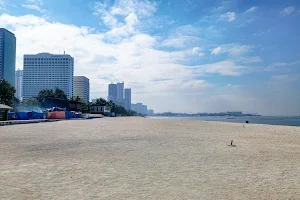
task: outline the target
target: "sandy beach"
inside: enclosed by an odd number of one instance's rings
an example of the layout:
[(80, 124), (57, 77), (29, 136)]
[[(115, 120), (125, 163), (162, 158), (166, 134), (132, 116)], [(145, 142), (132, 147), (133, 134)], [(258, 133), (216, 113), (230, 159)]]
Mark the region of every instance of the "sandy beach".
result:
[[(0, 127), (0, 199), (58, 199), (63, 200), (78, 199), (82, 200), (99, 199), (201, 199), (241, 199), (245, 200), (252, 199), (300, 199), (300, 127), (289, 127), (265, 125), (246, 125), (231, 123), (152, 119), (132, 117), (133, 118), (107, 118), (90, 120), (70, 121), (8, 126)], [(230, 146), (231, 139), (236, 146)]]

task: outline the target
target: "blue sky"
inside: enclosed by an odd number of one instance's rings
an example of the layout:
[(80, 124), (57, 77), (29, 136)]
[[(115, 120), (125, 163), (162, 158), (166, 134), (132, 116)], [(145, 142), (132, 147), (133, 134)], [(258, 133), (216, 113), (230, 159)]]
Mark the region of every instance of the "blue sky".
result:
[(125, 81), (125, 86), (132, 88), (132, 102), (143, 102), (158, 112), (168, 111), (179, 112), (213, 112), (233, 110), (270, 115), (300, 115), (300, 107), (300, 30), (299, 26), (300, 14), (300, 2), (296, 0), (223, 0), (218, 1), (208, 0), (166, 0), (162, 1), (134, 0), (30, 0), (0, 0), (0, 26), (11, 30), (17, 37), (17, 68), (22, 68), (22, 55), (26, 54), (44, 52), (57, 53), (65, 51), (75, 58), (75, 75), (83, 75), (89, 77), (91, 84), (91, 98), (107, 97), (107, 84), (111, 82)]

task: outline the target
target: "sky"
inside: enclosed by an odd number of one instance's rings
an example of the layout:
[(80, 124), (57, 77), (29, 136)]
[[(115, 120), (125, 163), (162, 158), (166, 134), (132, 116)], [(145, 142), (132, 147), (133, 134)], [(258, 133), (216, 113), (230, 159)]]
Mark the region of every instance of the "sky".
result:
[(300, 115), (300, 1), (296, 0), (143, 0), (0, 0), (0, 26), (13, 32), (17, 38), (17, 69), (23, 69), (23, 55), (45, 52), (56, 54), (65, 52), (75, 58), (74, 75), (82, 75), (90, 79), (90, 92), (91, 98), (107, 97), (108, 84), (124, 81), (125, 87), (132, 88), (132, 103), (142, 102), (157, 112), (184, 112), (188, 113), (207, 112), (242, 111), (246, 113), (258, 113), (264, 115)]

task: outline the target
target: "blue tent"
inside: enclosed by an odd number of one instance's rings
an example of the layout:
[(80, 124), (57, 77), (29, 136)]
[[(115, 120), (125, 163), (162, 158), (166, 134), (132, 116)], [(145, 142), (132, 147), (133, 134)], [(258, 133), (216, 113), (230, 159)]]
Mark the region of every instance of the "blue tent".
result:
[(8, 119), (11, 120), (22, 120), (39, 119), (44, 119), (45, 114), (44, 113), (30, 112), (12, 112), (8, 113)]

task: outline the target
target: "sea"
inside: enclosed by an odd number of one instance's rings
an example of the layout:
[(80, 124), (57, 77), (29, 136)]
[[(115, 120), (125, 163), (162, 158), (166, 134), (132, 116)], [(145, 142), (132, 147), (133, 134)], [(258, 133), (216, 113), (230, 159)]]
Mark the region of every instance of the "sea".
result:
[(159, 119), (180, 120), (191, 120), (212, 121), (228, 122), (237, 123), (244, 123), (247, 121), (251, 124), (265, 124), (271, 125), (292, 126), (299, 126), (300, 128), (300, 116), (298, 117), (289, 117), (269, 116), (250, 116), (232, 117), (224, 116), (198, 117), (162, 117), (154, 116), (148, 118)]

